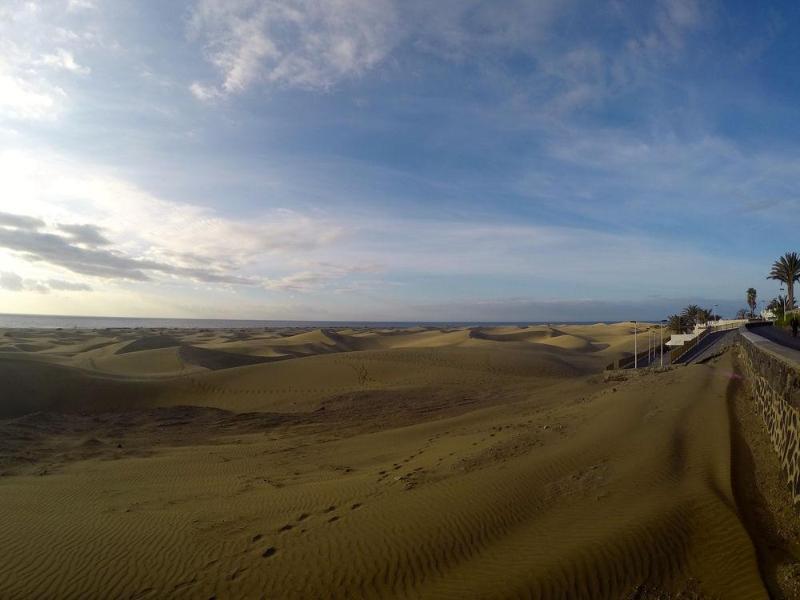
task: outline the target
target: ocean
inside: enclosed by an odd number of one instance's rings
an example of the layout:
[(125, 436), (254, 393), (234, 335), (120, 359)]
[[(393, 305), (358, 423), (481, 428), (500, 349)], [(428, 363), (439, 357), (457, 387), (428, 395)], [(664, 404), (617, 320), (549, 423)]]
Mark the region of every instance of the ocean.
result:
[(103, 329), (140, 328), (169, 329), (173, 328), (196, 329), (244, 329), (286, 327), (309, 328), (332, 328), (363, 327), (376, 328), (425, 326), (434, 327), (501, 326), (517, 326), (549, 324), (589, 324), (597, 322), (537, 321), (519, 322), (432, 322), (414, 321), (410, 322), (392, 321), (312, 321), (249, 320), (207, 319), (140, 318), (83, 316), (0, 314), (0, 328), (81, 329)]

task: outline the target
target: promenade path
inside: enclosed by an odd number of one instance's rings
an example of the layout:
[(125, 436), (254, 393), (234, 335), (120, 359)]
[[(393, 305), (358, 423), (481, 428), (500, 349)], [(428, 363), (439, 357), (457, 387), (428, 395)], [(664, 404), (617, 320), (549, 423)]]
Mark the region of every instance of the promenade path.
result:
[[(657, 367), (661, 365), (661, 351), (657, 346), (650, 357), (646, 356), (640, 357), (637, 362), (637, 368), (645, 368), (651, 366), (655, 366)], [(665, 346), (663, 352), (663, 365), (667, 367), (670, 363), (670, 359), (669, 348)], [(632, 368), (631, 364), (628, 368)]]
[(747, 331), (743, 333), (749, 340), (763, 348), (793, 363), (800, 364), (800, 337), (794, 338), (790, 332), (779, 327), (767, 326), (747, 328)]
[(691, 364), (707, 358), (723, 349), (726, 345), (734, 340), (737, 333), (736, 329), (731, 330), (724, 330), (711, 333), (704, 338), (693, 348), (676, 360), (674, 364)]
[(800, 337), (794, 338), (790, 331), (780, 327), (768, 326), (748, 328), (749, 331), (784, 347), (800, 351)]
[[(736, 335), (740, 333), (754, 342), (787, 359), (800, 364), (800, 337), (793, 339), (791, 332), (766, 324), (749, 326), (745, 330), (740, 329), (730, 329), (713, 332), (705, 337), (693, 348), (670, 364), (669, 349), (665, 347), (663, 365), (678, 364), (686, 365), (701, 362), (724, 351), (731, 344), (735, 341)], [(660, 350), (656, 347), (650, 361), (647, 356), (640, 356), (637, 362), (637, 367), (642, 368), (661, 365), (661, 357)], [(632, 363), (624, 368), (634, 368)], [(762, 342), (770, 342), (764, 346)]]

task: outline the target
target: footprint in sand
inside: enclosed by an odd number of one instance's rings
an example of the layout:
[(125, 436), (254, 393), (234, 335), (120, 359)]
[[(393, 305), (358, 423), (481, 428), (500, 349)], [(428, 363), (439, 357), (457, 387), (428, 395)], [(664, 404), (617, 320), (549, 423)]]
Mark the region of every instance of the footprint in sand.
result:
[(290, 530), (294, 528), (293, 527), (291, 524), (287, 524), (283, 526), (277, 531), (281, 532), (285, 532)]
[(323, 513), (323, 514), (328, 513), (330, 513), (336, 510), (336, 506), (330, 506), (324, 510)]
[(268, 558), (276, 554), (277, 550), (275, 547), (269, 547), (262, 553), (262, 557), (264, 558)]
[(355, 510), (362, 506), (362, 504), (360, 503), (355, 503), (351, 506), (351, 510)]
[(308, 518), (310, 515), (307, 513), (302, 513), (297, 519), (298, 522), (301, 522)]
[(174, 586), (172, 592), (176, 592), (186, 588), (192, 586), (197, 583), (198, 580), (195, 576), (193, 579), (185, 581), (179, 583)]
[(333, 516), (327, 521), (330, 523), (337, 521), (341, 517), (337, 516)]

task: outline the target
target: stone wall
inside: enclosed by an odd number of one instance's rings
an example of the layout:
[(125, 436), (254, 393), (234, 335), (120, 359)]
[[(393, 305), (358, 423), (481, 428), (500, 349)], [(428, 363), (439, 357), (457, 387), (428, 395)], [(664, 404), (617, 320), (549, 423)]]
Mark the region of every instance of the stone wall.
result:
[(791, 488), (795, 505), (800, 502), (800, 365), (781, 355), (780, 347), (752, 333), (742, 330), (738, 337), (741, 359), (758, 411), (763, 418), (774, 448), (778, 455)]

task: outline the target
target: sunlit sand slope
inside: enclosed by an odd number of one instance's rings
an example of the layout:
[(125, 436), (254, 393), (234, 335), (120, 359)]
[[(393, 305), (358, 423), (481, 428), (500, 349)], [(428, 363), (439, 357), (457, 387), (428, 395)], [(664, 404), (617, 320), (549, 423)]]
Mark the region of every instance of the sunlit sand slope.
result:
[[(579, 328), (500, 330), (429, 332), (315, 332), (282, 345), (331, 344), (339, 350), (259, 364), (199, 370), (174, 376), (108, 375), (18, 352), (1, 355), (0, 384), (13, 387), (15, 373), (29, 372), (25, 390), (5, 405), (0, 427), (0, 549), (0, 596), (15, 598), (65, 597), (306, 598), (337, 597), (486, 598), (766, 598), (753, 551), (731, 491), (731, 450), (726, 396), (733, 369), (729, 355), (707, 364), (605, 384), (596, 369), (630, 341), (620, 325)], [(108, 357), (168, 351), (203, 344), (196, 333), (176, 346), (152, 347)], [(566, 336), (585, 339), (591, 349), (542, 344)], [(202, 347), (217, 352), (227, 343), (221, 338)], [(80, 361), (79, 353), (60, 355), (58, 361)]]

